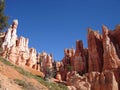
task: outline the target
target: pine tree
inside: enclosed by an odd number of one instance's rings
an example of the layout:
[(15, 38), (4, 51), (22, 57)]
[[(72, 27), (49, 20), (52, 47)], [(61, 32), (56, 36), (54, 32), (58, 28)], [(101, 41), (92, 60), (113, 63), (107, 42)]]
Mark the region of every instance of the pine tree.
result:
[(5, 1), (4, 0), (0, 0), (0, 31), (4, 29), (8, 26), (8, 16), (4, 15), (5, 3)]

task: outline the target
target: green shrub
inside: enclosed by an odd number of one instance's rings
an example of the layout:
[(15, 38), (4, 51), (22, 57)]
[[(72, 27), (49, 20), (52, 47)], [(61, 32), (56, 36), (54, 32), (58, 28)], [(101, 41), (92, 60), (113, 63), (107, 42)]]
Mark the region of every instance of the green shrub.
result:
[(22, 89), (27, 90), (39, 90), (41, 88), (38, 88), (30, 83), (31, 82), (23, 81), (25, 80), (14, 79), (14, 82), (20, 86), (21, 86)]
[(25, 81), (17, 79), (14, 79), (14, 82), (23, 88), (27, 88), (28, 85), (27, 84)]

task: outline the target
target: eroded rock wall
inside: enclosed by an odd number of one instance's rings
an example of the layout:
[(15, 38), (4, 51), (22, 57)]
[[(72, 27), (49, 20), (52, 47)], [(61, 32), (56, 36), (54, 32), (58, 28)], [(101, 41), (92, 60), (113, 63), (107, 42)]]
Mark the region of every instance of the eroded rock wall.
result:
[(52, 65), (53, 61), (52, 63), (53, 58), (50, 54), (49, 56), (46, 52), (40, 53), (42, 54), (37, 54), (37, 52), (35, 48), (30, 48), (28, 47), (29, 39), (22, 36), (20, 37), (21, 38), (17, 37), (17, 32), (18, 20), (13, 20), (13, 21), (12, 25), (8, 28), (8, 30), (4, 36), (5, 37), (2, 37), (3, 42), (1, 46), (3, 50), (3, 52), (1, 54), (3, 57), (7, 59), (14, 64), (25, 66), (27, 66), (35, 70), (36, 70), (40, 71), (42, 68), (44, 73), (45, 71), (43, 70), (47, 70), (44, 68), (52, 68)]
[(2, 40), (3, 42), (1, 46), (3, 50), (1, 54), (2, 56), (10, 61), (14, 64), (25, 66), (27, 66), (35, 70), (41, 71), (45, 74), (47, 74), (49, 70), (53, 70), (55, 64), (56, 76), (55, 76), (60, 82), (65, 80), (70, 89), (71, 88), (78, 90), (107, 90), (105, 89), (112, 90), (120, 90), (120, 25), (116, 26), (115, 30), (109, 30), (106, 26), (102, 26), (102, 34), (89, 28), (88, 31), (88, 48), (84, 48), (83, 44), (81, 40), (77, 40), (76, 43), (76, 49), (72, 48), (66, 49), (64, 51), (64, 56), (61, 62), (54, 62), (52, 53), (50, 55), (45, 52), (44, 52), (37, 54), (37, 52), (35, 48), (29, 48), (28, 45), (29, 41), (28, 38), (26, 38), (22, 37), (18, 38), (16, 33), (17, 33), (18, 20), (14, 20), (12, 25), (9, 27), (7, 32), (2, 36)]
[[(70, 62), (71, 70), (72, 71), (67, 71), (66, 79), (63, 79), (67, 81), (68, 85), (73, 86), (70, 88), (76, 88), (76, 90), (107, 90), (105, 89), (114, 90), (119, 90), (120, 88), (120, 77), (119, 79), (120, 73), (119, 74), (120, 68), (120, 25), (117, 25), (115, 29), (116, 30), (109, 30), (106, 26), (102, 26), (102, 34), (101, 34), (97, 31), (93, 30), (89, 28), (88, 31), (88, 49), (84, 49), (83, 45), (81, 40), (76, 41), (76, 47), (75, 54), (72, 56), (68, 58), (65, 58), (66, 56), (62, 59), (63, 66), (67, 64), (64, 63), (64, 61), (68, 62), (66, 61)], [(84, 76), (79, 76), (79, 75), (83, 75)], [(77, 73), (72, 73), (75, 72)], [(61, 74), (62, 76), (62, 73)], [(74, 77), (71, 77), (72, 76)]]

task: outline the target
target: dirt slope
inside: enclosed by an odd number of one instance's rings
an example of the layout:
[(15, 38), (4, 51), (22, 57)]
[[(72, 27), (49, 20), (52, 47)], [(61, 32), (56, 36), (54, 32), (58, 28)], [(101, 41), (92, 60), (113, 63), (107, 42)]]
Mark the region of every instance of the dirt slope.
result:
[(5, 65), (5, 64), (0, 61), (0, 90), (49, 90), (47, 88), (34, 79), (32, 78), (27, 77), (23, 75), (16, 71), (13, 67)]

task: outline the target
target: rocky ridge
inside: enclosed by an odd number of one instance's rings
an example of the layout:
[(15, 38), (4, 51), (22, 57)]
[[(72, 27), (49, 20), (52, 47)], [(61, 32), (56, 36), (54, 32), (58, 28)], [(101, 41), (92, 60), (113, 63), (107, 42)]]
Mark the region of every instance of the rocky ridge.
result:
[(114, 90), (119, 90), (120, 88), (120, 68), (120, 35), (120, 25), (116, 26), (115, 30), (109, 30), (106, 26), (102, 26), (102, 34), (100, 34), (96, 31), (91, 30), (89, 27), (88, 32), (88, 48), (84, 48), (81, 40), (77, 40), (76, 43), (76, 50), (72, 48), (64, 50), (64, 56), (61, 62), (54, 62), (52, 55), (53, 54), (48, 54), (45, 52), (38, 54), (34, 48), (28, 48), (28, 39), (23, 37), (18, 38), (16, 33), (17, 31), (18, 20), (14, 20), (12, 25), (11, 26), (2, 38), (3, 38), (3, 43), (1, 47), (2, 47), (3, 51), (1, 55), (5, 58), (6, 58), (13, 63), (19, 65), (31, 67), (32, 69), (37, 70), (44, 73), (45, 75), (47, 74), (47, 70), (52, 70), (54, 67), (56, 71), (56, 79), (60, 82), (65, 81), (68, 86), (69, 90), (107, 90), (105, 89)]
[(88, 48), (83, 48), (83, 44), (81, 40), (77, 40), (76, 43), (76, 50), (72, 49), (74, 48), (66, 49), (64, 51), (64, 57), (61, 62), (62, 63), (61, 66), (58, 71), (62, 78), (62, 80), (64, 80), (68, 83), (66, 84), (71, 86), (71, 88), (69, 87), (71, 90), (107, 90), (105, 89), (114, 90), (119, 90), (120, 88), (120, 77), (119, 79), (120, 72), (119, 66), (120, 68), (120, 44), (120, 40), (119, 36), (120, 32), (120, 25), (117, 25), (115, 29), (116, 30), (109, 30), (106, 26), (102, 26), (102, 34), (100, 34), (96, 31), (93, 31), (93, 30), (89, 28), (88, 31)]
[(23, 66), (27, 66), (39, 71), (40, 71), (40, 69), (44, 72), (45, 72), (45, 68), (48, 67), (48, 68), (52, 68), (52, 59), (53, 61), (52, 55), (49, 55), (45, 52), (43, 52), (39, 54), (38, 55), (35, 48), (30, 48), (28, 47), (29, 39), (22, 36), (19, 38), (18, 38), (16, 33), (17, 33), (18, 20), (14, 20), (12, 25), (8, 28), (8, 30), (4, 36), (3, 39), (3, 44), (1, 46), (3, 50), (2, 54), (1, 52), (2, 57), (6, 58), (7, 59), (14, 64), (20, 65)]

